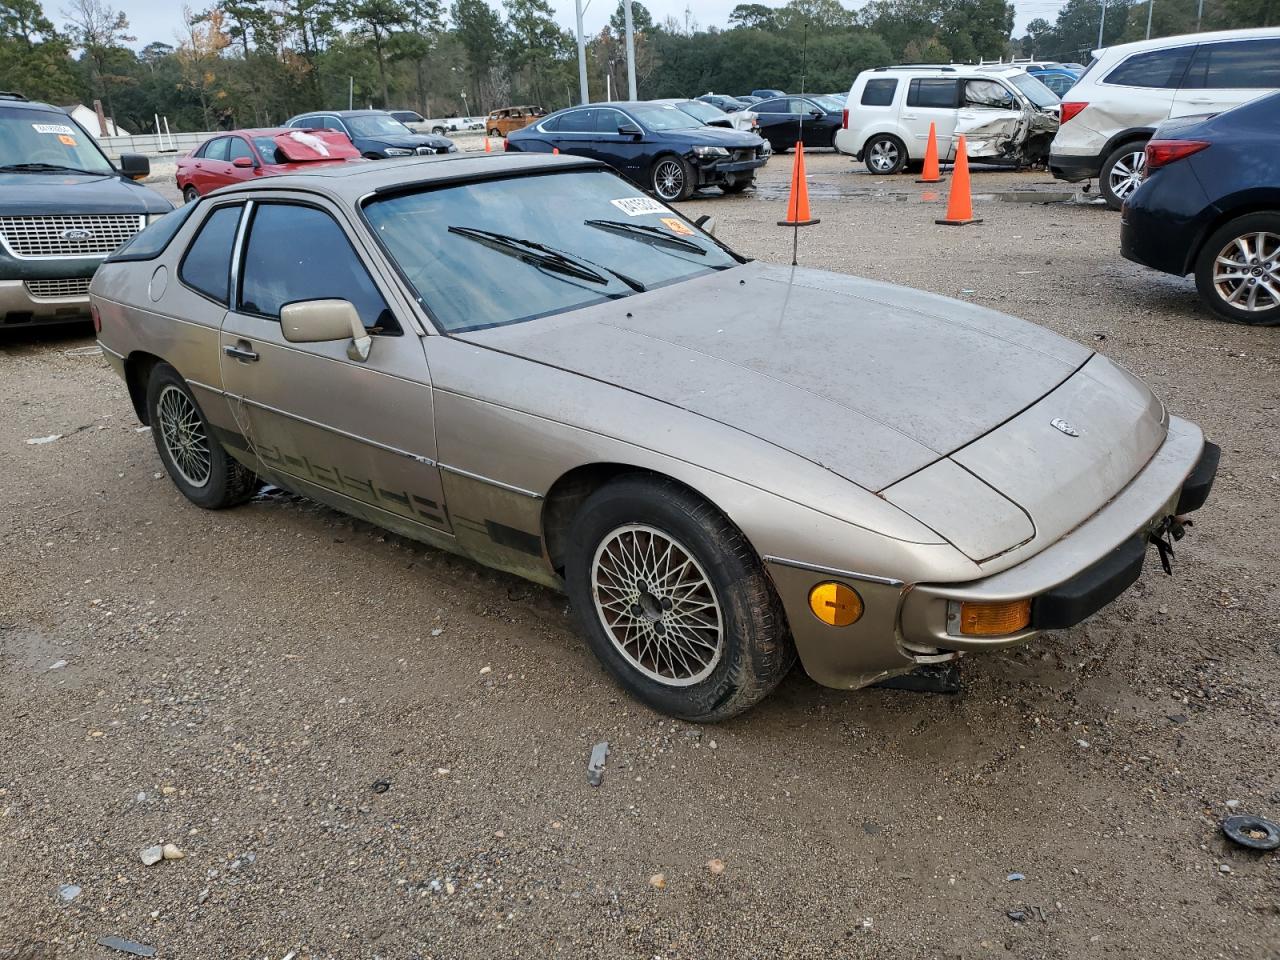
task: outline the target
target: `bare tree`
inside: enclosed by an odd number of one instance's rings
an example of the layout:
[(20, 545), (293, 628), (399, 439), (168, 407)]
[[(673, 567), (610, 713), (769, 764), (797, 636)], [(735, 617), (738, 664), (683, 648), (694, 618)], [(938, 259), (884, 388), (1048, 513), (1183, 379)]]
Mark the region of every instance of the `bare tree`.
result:
[(117, 83), (128, 81), (127, 77), (114, 75), (110, 71), (113, 54), (137, 38), (128, 34), (129, 22), (123, 11), (115, 10), (102, 0), (72, 0), (72, 5), (63, 9), (63, 16), (68, 19), (67, 29), (73, 41), (83, 52), (90, 65), (91, 79), (95, 95), (102, 97), (114, 128), (115, 120), (110, 91)]

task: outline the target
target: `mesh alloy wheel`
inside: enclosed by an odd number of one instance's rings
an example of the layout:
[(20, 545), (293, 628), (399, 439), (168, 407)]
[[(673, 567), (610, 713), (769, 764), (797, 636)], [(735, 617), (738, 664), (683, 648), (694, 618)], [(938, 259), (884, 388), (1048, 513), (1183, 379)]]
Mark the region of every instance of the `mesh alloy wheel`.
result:
[(657, 528), (642, 524), (628, 524), (617, 528), (601, 540), (591, 564), (592, 589), (596, 612), (611, 642), (628, 664), (648, 678), (668, 686), (682, 687), (699, 683), (714, 671), (724, 649), (724, 625), (719, 601), (705, 570), (682, 543)]
[(157, 403), (160, 435), (172, 464), (185, 481), (195, 488), (202, 488), (209, 482), (212, 466), (209, 442), (201, 417), (188, 395), (178, 387), (168, 384), (161, 390)]
[(686, 177), (683, 165), (675, 159), (669, 158), (660, 162), (654, 170), (653, 179), (654, 190), (662, 200), (669, 201), (680, 199), (685, 189)]

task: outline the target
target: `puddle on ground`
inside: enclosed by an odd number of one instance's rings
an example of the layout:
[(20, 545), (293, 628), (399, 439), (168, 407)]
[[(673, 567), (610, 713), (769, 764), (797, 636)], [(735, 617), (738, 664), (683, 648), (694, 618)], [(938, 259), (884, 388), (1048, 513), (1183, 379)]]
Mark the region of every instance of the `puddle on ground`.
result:
[[(947, 195), (946, 181), (922, 190), (894, 190), (849, 186), (837, 183), (809, 181), (808, 192), (810, 200), (829, 199), (864, 198), (893, 202), (919, 200), (927, 202), (944, 201)], [(981, 192), (973, 194), (974, 201), (995, 201), (1032, 204), (1071, 203), (1092, 204), (1099, 200), (1095, 195), (1068, 190), (1015, 190), (1011, 191)], [(790, 184), (761, 184), (756, 189), (754, 195), (757, 199), (787, 201)]]

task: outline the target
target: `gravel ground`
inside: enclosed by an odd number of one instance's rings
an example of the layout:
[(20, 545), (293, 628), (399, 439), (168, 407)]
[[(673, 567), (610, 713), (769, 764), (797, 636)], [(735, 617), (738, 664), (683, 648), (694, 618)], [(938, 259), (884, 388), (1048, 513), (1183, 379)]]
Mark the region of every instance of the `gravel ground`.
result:
[[(118, 382), (100, 359), (66, 353), (93, 343), (87, 330), (6, 335), (0, 342), (0, 584), (0, 674), (6, 718), (0, 728), (0, 958), (117, 957), (94, 942), (113, 934), (157, 947), (159, 957), (659, 957), (1249, 957), (1280, 957), (1280, 857), (1229, 849), (1216, 825), (1232, 808), (1280, 818), (1280, 588), (1280, 331), (1228, 326), (1207, 316), (1189, 282), (1153, 274), (1118, 258), (1118, 216), (1093, 206), (1002, 201), (1000, 192), (1062, 190), (1044, 173), (974, 172), (982, 226), (935, 227), (942, 206), (909, 178), (875, 179), (843, 157), (808, 156), (815, 225), (799, 234), (801, 263), (914, 285), (1026, 317), (1104, 351), (1149, 381), (1175, 412), (1198, 421), (1224, 448), (1218, 486), (1179, 550), (1173, 579), (1152, 562), (1138, 585), (1086, 624), (1003, 654), (965, 660), (962, 695), (827, 691), (796, 670), (767, 702), (737, 721), (701, 729), (649, 713), (610, 684), (573, 631), (562, 596), (399, 539), (303, 500), (277, 494), (217, 515), (188, 506), (167, 479)], [(790, 158), (775, 158), (756, 193), (689, 202), (687, 212), (715, 214), (721, 238), (750, 255), (789, 261), (792, 237), (780, 220)], [(596, 740), (611, 744), (603, 786), (588, 787), (584, 765)], [(144, 867), (139, 851), (169, 841), (186, 857)]]

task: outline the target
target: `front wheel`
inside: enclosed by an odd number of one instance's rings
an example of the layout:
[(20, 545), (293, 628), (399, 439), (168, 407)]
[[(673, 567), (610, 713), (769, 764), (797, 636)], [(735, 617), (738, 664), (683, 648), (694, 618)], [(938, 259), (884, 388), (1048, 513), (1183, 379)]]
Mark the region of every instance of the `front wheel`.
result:
[(655, 710), (686, 720), (714, 723), (746, 710), (770, 693), (792, 666), (796, 655), (781, 608), (754, 552), (741, 533), (707, 502), (670, 480), (638, 475), (622, 478), (596, 491), (584, 502), (572, 525), (566, 560), (566, 584), (571, 604), (594, 654), (623, 687)]
[(197, 202), (200, 196), (194, 185), (189, 185), (183, 189), (183, 193), (184, 203), (189, 204)]
[(1280, 213), (1263, 212), (1241, 216), (1218, 229), (1206, 241), (1197, 259), (1195, 273), (1197, 287), (1204, 302), (1220, 317), (1231, 322), (1262, 326), (1280, 325)]
[(693, 172), (689, 164), (680, 157), (668, 156), (659, 158), (651, 170), (651, 187), (655, 195), (666, 202), (683, 201), (692, 196), (696, 185)]
[(258, 489), (259, 481), (253, 473), (228, 455), (217, 439), (181, 375), (170, 365), (161, 362), (152, 369), (147, 388), (147, 411), (156, 448), (170, 478), (187, 499), (198, 506), (208, 509), (220, 509), (236, 505), (250, 499)]
[(501, 132), (497, 128), (489, 129), (488, 136), (492, 138), (498, 138), (502, 136)]
[(1124, 202), (1137, 188), (1142, 182), (1145, 171), (1145, 141), (1138, 141), (1123, 145), (1112, 152), (1104, 162), (1099, 175), (1101, 193), (1108, 207), (1113, 210), (1120, 210)]
[(902, 170), (908, 159), (905, 145), (898, 138), (888, 135), (877, 135), (867, 142), (864, 149), (865, 164), (869, 172), (879, 175), (888, 175), (895, 174)]

